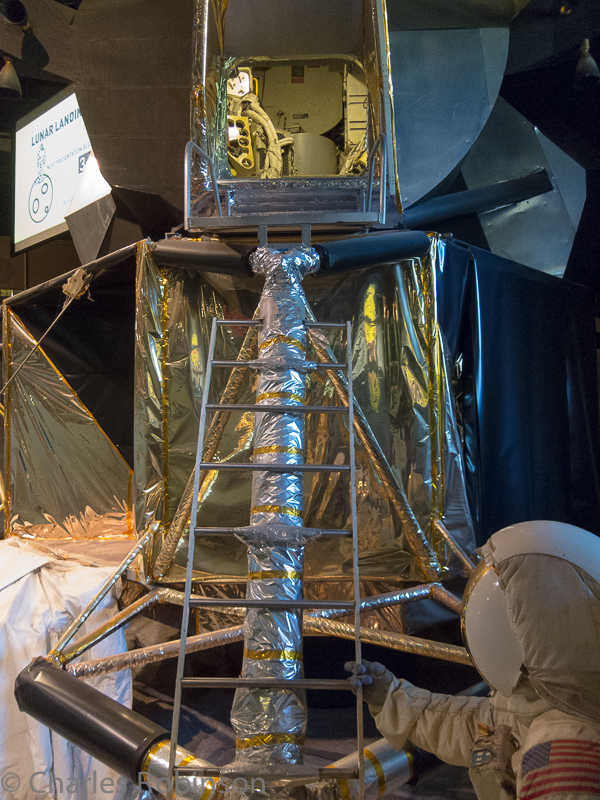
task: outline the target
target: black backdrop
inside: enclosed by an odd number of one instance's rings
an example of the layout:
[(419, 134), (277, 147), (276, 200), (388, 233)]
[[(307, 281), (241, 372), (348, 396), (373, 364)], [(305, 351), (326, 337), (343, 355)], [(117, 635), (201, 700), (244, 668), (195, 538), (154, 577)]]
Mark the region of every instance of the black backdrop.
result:
[(600, 442), (599, 437), (594, 294), (588, 289), (501, 258), (483, 250), (450, 240), (438, 276), (439, 318), (455, 368), (458, 402), (462, 418), (464, 451), (469, 496), (478, 542), (483, 543), (491, 534), (509, 524), (534, 519), (550, 519), (567, 522), (600, 534), (599, 508)]

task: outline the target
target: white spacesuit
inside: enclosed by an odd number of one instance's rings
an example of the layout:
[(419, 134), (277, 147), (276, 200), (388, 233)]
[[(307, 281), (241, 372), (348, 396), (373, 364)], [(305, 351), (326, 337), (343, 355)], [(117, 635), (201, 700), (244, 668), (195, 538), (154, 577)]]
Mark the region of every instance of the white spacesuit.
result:
[(398, 750), (408, 741), (434, 754), (447, 763), (467, 766), (479, 800), (554, 798), (580, 800), (600, 797), (600, 547), (600, 538), (572, 526), (550, 522), (531, 522), (513, 526), (493, 535), (482, 551), (483, 559), (467, 586), (463, 608), (463, 635), (474, 663), (493, 690), (490, 698), (435, 694), (398, 679), (380, 665), (365, 662), (355, 670), (354, 685), (361, 684), (380, 733)]

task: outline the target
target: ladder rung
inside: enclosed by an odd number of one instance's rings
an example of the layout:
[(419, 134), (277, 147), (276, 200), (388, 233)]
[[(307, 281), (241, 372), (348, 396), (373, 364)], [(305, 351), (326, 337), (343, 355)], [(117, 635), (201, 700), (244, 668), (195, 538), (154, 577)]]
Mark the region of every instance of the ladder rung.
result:
[(187, 766), (185, 767), (180, 767), (174, 766), (174, 773), (180, 777), (219, 777), (221, 774), (221, 769), (217, 767), (198, 767), (196, 768)]
[(342, 767), (319, 767), (319, 779), (323, 781), (344, 779), (349, 780), (358, 780), (358, 769), (345, 769)]
[[(207, 536), (214, 535), (226, 535), (230, 534), (237, 535), (243, 535), (247, 532), (259, 533), (262, 526), (253, 526), (246, 528), (216, 527), (196, 527), (194, 530), (195, 535), (203, 535)], [(318, 529), (299, 527), (295, 527), (293, 532), (305, 534), (305, 535), (318, 534), (324, 536), (352, 536), (352, 531), (343, 529)], [(270, 528), (274, 526), (263, 526), (266, 528)]]
[(303, 472), (342, 472), (351, 470), (350, 465), (340, 465), (330, 464), (322, 465), (306, 464), (256, 463), (224, 462), (203, 462), (198, 465), (199, 469), (204, 470), (238, 469), (241, 470), (266, 471), (282, 473)]
[[(222, 360), (214, 360), (211, 362), (213, 367), (222, 367), (257, 368), (257, 361), (244, 361)], [(312, 363), (311, 371), (324, 369), (341, 370), (347, 370), (347, 363), (329, 362)]]
[(285, 405), (236, 404), (230, 403), (217, 403), (213, 404), (206, 404), (206, 409), (215, 410), (252, 411), (259, 413), (296, 414), (321, 413), (343, 413), (348, 414), (349, 410), (347, 406), (335, 406)]
[(258, 326), (262, 325), (263, 323), (262, 319), (257, 320), (253, 319), (249, 320), (227, 319), (222, 320), (217, 320), (216, 323), (219, 326), (235, 327)]
[(326, 601), (267, 599), (246, 599), (244, 598), (234, 599), (200, 598), (198, 599), (190, 599), (190, 607), (196, 608), (207, 607), (234, 607), (257, 608), (279, 609), (283, 610), (294, 609), (345, 609), (352, 610), (356, 607), (353, 601)]
[(358, 769), (354, 769), (329, 767), (319, 768), (319, 777), (321, 780), (336, 779), (353, 779), (355, 780), (359, 778), (359, 774)]
[(257, 688), (269, 688), (295, 690), (308, 689), (335, 690), (352, 690), (348, 680), (326, 679), (288, 679), (266, 678), (226, 678), (206, 677), (204, 678), (183, 678), (180, 685), (185, 688), (238, 688), (242, 687)]
[[(246, 320), (230, 319), (224, 319), (222, 320), (217, 320), (216, 324), (219, 326), (233, 327), (260, 326), (264, 324), (262, 319), (250, 319)], [(310, 322), (304, 322), (304, 326), (307, 328), (324, 329), (346, 329), (346, 323), (332, 323)]]
[(308, 328), (317, 328), (346, 329), (346, 323), (331, 323), (309, 322), (304, 322), (304, 326)]
[[(285, 781), (301, 781), (307, 784), (322, 780), (346, 779), (351, 780), (358, 778), (358, 771), (354, 769), (329, 767), (325, 767), (311, 772), (300, 770), (298, 772), (292, 771), (285, 775), (281, 775), (271, 772), (252, 772), (251, 778), (256, 779), (264, 778), (268, 780)], [(175, 767), (174, 772), (180, 777), (219, 777), (223, 774), (234, 781), (236, 777), (248, 778), (248, 771), (240, 772), (228, 770), (224, 771), (219, 767), (199, 767), (195, 768), (187, 766), (185, 767)]]

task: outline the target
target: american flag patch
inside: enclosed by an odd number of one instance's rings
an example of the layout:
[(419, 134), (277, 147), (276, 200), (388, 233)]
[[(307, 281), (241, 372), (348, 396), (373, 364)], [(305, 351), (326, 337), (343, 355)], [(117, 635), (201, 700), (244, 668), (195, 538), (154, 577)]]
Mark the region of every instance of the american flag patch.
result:
[(591, 793), (600, 794), (600, 745), (594, 742), (571, 739), (549, 741), (532, 747), (524, 754), (521, 767), (522, 781), (520, 800), (532, 800), (556, 793)]

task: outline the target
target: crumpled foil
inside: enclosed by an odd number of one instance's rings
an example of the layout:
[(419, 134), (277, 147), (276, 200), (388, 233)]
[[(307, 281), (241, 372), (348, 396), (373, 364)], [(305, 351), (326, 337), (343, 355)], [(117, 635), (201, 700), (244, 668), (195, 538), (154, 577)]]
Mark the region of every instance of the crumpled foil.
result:
[[(463, 569), (433, 526), (440, 515), (453, 537), (468, 553), (474, 549), (456, 421), (431, 286), (435, 278), (433, 263), (442, 253), (434, 247), (431, 259), (339, 275), (308, 277), (304, 287), (310, 306), (318, 320), (336, 322), (352, 319), (355, 399), (368, 423), (386, 468), (403, 487), (409, 504), (442, 568)], [(138, 535), (155, 521), (162, 529), (145, 567), (150, 572), (174, 519), (192, 471), (210, 318), (249, 319), (256, 313), (261, 286), (259, 277), (229, 276), (156, 267), (149, 244), (141, 246), (138, 267), (136, 386), (136, 459)], [(383, 593), (396, 587), (398, 580), (423, 580), (423, 574), (390, 495), (362, 441), (356, 443), (360, 578), (374, 585), (363, 593)], [(239, 472), (211, 471), (202, 477), (198, 525), (234, 527), (248, 526), (252, 476)], [(333, 536), (312, 543), (306, 553), (305, 572), (313, 597), (324, 599), (344, 594), (351, 561), (350, 540)], [(345, 477), (335, 473), (322, 473), (304, 477), (304, 522), (312, 528), (348, 528), (350, 506)], [(246, 576), (246, 547), (226, 536), (197, 540), (194, 562), (194, 580), (220, 585), (225, 596)], [(304, 424), (307, 463), (348, 463), (348, 433), (338, 414), (312, 414)], [(218, 412), (228, 417), (213, 441), (215, 460), (251, 461), (255, 421), (250, 413)], [(231, 370), (213, 370), (211, 401), (250, 403), (256, 399), (256, 370), (239, 368), (232, 393), (228, 386)], [(220, 329), (217, 357), (236, 361), (243, 347), (242, 360), (257, 360), (257, 347), (246, 341), (253, 328), (233, 326)], [(326, 372), (308, 373), (305, 394), (310, 405), (338, 403), (335, 389)], [(172, 561), (161, 581), (181, 582), (187, 554), (187, 522), (181, 526)], [(345, 361), (344, 332), (334, 331), (328, 335), (329, 344), (338, 361)], [(402, 620), (389, 608), (376, 624), (402, 631)], [(435, 413), (430, 414), (429, 403), (435, 403)]]
[[(134, 534), (131, 494), (132, 475), (127, 464), (91, 414), (47, 357), (42, 348), (38, 348), (15, 377), (7, 391), (5, 420), (7, 532), (28, 539), (102, 539), (125, 538)], [(3, 368), (4, 384), (31, 353), (36, 343), (14, 309), (3, 307), (5, 328)]]
[[(304, 481), (302, 473), (293, 471), (294, 465), (302, 465), (304, 456), (304, 415), (299, 413), (256, 413), (253, 462), (265, 464), (266, 470), (253, 472), (250, 526), (271, 525), (271, 539), (249, 542), (247, 597), (253, 599), (280, 599), (292, 601), (302, 599), (304, 548), (290, 546), (285, 540), (285, 528), (302, 527)], [(260, 247), (251, 258), (253, 270), (266, 276), (258, 313), (263, 321), (258, 340), (259, 365), (262, 358), (269, 365), (258, 372), (256, 404), (261, 406), (278, 405), (296, 407), (304, 405), (306, 375), (301, 371), (285, 368), (273, 369), (272, 358), (303, 360), (306, 352), (306, 330), (303, 324), (304, 296), (301, 284), (302, 277), (318, 267), (318, 258), (314, 251), (300, 248), (285, 253)], [(243, 688), (236, 691), (231, 717), (236, 734), (236, 763), (242, 765), (262, 763), (301, 763), (306, 723), (306, 706), (303, 692)], [(299, 609), (279, 610), (252, 608), (246, 611), (242, 678), (272, 677), (292, 680), (302, 676), (302, 613)], [(290, 472), (280, 473), (267, 470), (269, 464), (290, 465)], [(279, 543), (278, 528), (284, 533)]]

